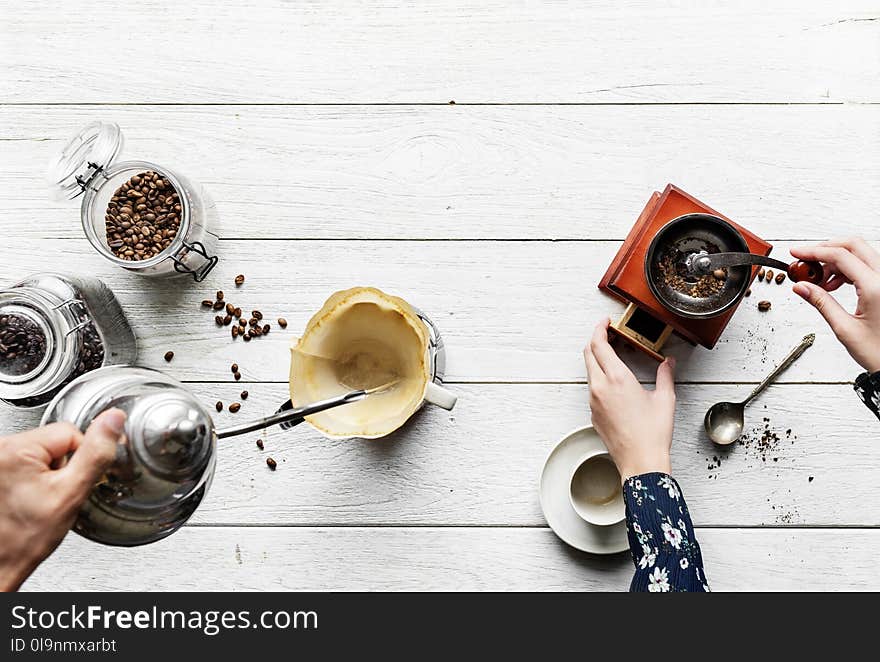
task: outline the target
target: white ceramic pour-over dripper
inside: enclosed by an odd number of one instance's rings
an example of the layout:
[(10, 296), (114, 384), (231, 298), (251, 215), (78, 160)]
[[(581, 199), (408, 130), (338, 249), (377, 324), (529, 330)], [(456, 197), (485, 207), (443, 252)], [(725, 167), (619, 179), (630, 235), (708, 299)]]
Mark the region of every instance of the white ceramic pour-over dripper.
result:
[(308, 418), (309, 424), (329, 439), (361, 438), (375, 439), (387, 436), (402, 426), (426, 402), (448, 409), (455, 405), (457, 396), (441, 386), (445, 356), (442, 342), (435, 326), (419, 311), (402, 299), (387, 294), (375, 288), (356, 287), (333, 294), (307, 324), (301, 337), (292, 339), (290, 380), (291, 404), (285, 404), (285, 408), (298, 407), (348, 387), (368, 388), (391, 379), (398, 379), (396, 387), (374, 400)]
[[(279, 424), (282, 429), (289, 429), (304, 421), (305, 417), (340, 405), (359, 401), (370, 395), (379, 395), (390, 391), (404, 383), (406, 380), (392, 373), (382, 377), (387, 380), (373, 387), (375, 380), (365, 383), (346, 382), (344, 378), (340, 380), (341, 385), (353, 390), (347, 394), (325, 401), (327, 406), (311, 406), (295, 410), (289, 400), (272, 416), (263, 420), (264, 425), (253, 425), (235, 434), (256, 430), (268, 425)], [(456, 403), (457, 396), (432, 382), (428, 382), (424, 397), (425, 401), (450, 411)], [(307, 352), (292, 345), (291, 351), (305, 358), (329, 363), (342, 374), (346, 372), (343, 364), (338, 359)], [(221, 431), (218, 437), (223, 438), (225, 431)], [(295, 411), (303, 412), (296, 416)]]

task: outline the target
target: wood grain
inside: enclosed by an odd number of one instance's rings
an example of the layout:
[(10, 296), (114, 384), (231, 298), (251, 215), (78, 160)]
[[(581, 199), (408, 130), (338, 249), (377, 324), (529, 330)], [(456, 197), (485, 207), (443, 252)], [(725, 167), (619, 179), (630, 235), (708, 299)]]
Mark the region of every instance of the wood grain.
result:
[[(204, 284), (198, 287), (188, 280), (144, 280), (108, 263), (83, 238), (67, 240), (9, 240), (0, 271), (0, 282), (10, 283), (33, 271), (49, 268), (96, 275), (113, 286), (140, 340), (140, 363), (164, 370), (164, 353), (175, 351), (174, 372), (181, 379), (196, 381), (232, 380), (228, 367), (234, 360), (242, 366), (245, 379), (253, 381), (288, 381), (288, 344), (333, 291), (359, 285), (374, 285), (405, 298), (431, 316), (444, 334), (448, 357), (447, 376), (451, 382), (585, 381), (586, 375), (580, 351), (602, 316), (621, 314), (623, 305), (595, 289), (619, 244), (615, 242), (491, 242), (221, 241), (219, 265)], [(782, 284), (756, 284), (753, 295), (745, 300), (713, 351), (672, 339), (666, 346), (680, 361), (680, 381), (736, 382), (759, 381), (810, 330), (818, 333), (815, 347), (781, 377), (785, 381), (850, 382), (860, 371), (816, 311)], [(233, 342), (226, 328), (216, 328), (213, 312), (204, 312), (199, 302), (221, 288), (244, 310), (260, 309), (276, 330), (252, 343)], [(657, 363), (644, 357), (625, 354), (643, 379), (652, 380)], [(761, 299), (772, 300), (772, 311), (761, 314), (755, 303)], [(849, 287), (839, 295), (846, 305), (853, 307), (854, 294)], [(232, 281), (239, 272), (247, 275), (246, 285), (237, 291)], [(284, 332), (273, 321), (281, 315), (290, 322)], [(786, 244), (778, 244), (773, 255), (786, 257)]]
[(126, 145), (121, 159), (141, 159), (172, 167), (205, 185), (218, 207), (217, 233), (224, 238), (393, 239), (623, 239), (653, 191), (672, 182), (766, 239), (823, 239), (843, 233), (880, 239), (875, 210), (880, 206), (880, 106), (673, 106), (409, 107), (230, 107), (55, 106), (0, 107), (0, 223), (7, 237), (82, 238), (78, 202), (51, 203), (45, 175), (48, 162), (76, 130), (94, 120), (117, 121), (124, 129)]
[[(595, 286), (651, 192), (671, 181), (777, 245), (773, 255), (784, 260), (790, 243), (855, 233), (880, 242), (876, 211), (880, 206), (880, 15), (875, 1), (679, 3), (638, 0), (510, 4), (500, 0), (369, 3), (339, 1), (217, 3), (144, 0), (135, 6), (87, 0), (77, 3), (0, 1), (0, 284), (42, 269), (97, 275), (115, 289), (140, 339), (142, 363), (181, 378), (206, 404), (251, 392), (239, 416), (220, 415), (221, 424), (271, 412), (286, 396), (287, 344), (334, 289), (374, 283), (421, 306), (441, 326), (448, 349), (448, 382), (462, 397), (453, 413), (426, 407), (395, 437), (379, 442), (327, 442), (307, 428), (265, 431), (266, 452), (257, 451), (253, 436), (222, 441), (214, 485), (192, 523), (162, 543), (134, 550), (100, 547), (72, 535), (26, 584), (28, 590), (622, 590), (633, 572), (627, 554), (601, 559), (572, 551), (545, 528), (536, 493), (542, 462), (558, 438), (590, 417), (580, 349), (599, 317), (623, 310)], [(679, 358), (679, 400), (673, 462), (697, 525), (697, 530), (714, 590), (874, 590), (880, 508), (871, 488), (877, 463), (876, 422), (848, 384), (859, 370), (814, 311), (781, 286), (758, 284), (712, 352), (673, 341), (669, 350)], [(102, 261), (83, 239), (77, 203), (50, 203), (44, 175), (48, 161), (74, 130), (95, 119), (120, 122), (127, 140), (123, 158), (158, 162), (205, 184), (217, 206), (221, 264), (206, 284), (138, 279)], [(817, 344), (749, 409), (748, 442), (721, 452), (700, 431), (703, 412), (712, 401), (739, 398), (810, 330)], [(245, 308), (288, 318), (291, 327), (249, 344), (231, 342), (197, 303), (218, 288)], [(3, 411), (1, 433), (34, 426), (39, 414)], [(653, 381), (653, 362), (624, 352), (642, 381)], [(228, 365), (240, 363), (245, 382), (233, 383)], [(760, 445), (765, 425), (781, 439)], [(774, 303), (765, 315), (754, 306), (763, 297)], [(241, 291), (231, 284), (238, 272), (248, 276)], [(269, 453), (280, 463), (274, 474), (264, 464)]]
[[(76, 10), (57, 0), (35, 4), (4, 1), (0, 6), (4, 35), (0, 42), (0, 100), (7, 102), (243, 103), (556, 102), (780, 102), (877, 101), (879, 27), (876, 1), (860, 0), (833, 3), (763, 2), (656, 3), (650, 0), (520, 3), (435, 0), (376, 4), (344, 1), (279, 3), (263, 0), (242, 3), (145, 1), (133, 6), (96, 1), (78, 2)], [(138, 30), (124, 28), (137, 21)]]
[[(403, 429), (385, 441), (328, 441), (304, 425), (287, 432), (274, 428), (219, 442), (217, 473), (209, 494), (193, 520), (199, 524), (324, 525), (464, 525), (545, 526), (536, 490), (546, 456), (561, 437), (589, 421), (588, 389), (581, 385), (456, 385), (461, 400), (451, 413), (427, 406)], [(697, 525), (720, 526), (858, 525), (880, 527), (880, 505), (873, 495), (878, 455), (875, 418), (847, 385), (774, 385), (748, 409), (745, 443), (728, 448), (715, 447), (702, 432), (702, 417), (712, 402), (743, 398), (748, 389), (744, 385), (679, 386), (673, 465)], [(216, 423), (221, 427), (271, 413), (287, 397), (284, 385), (188, 384), (209, 409), (217, 399), (229, 405), (245, 387), (250, 395), (238, 414), (220, 413)], [(26, 428), (36, 421), (16, 415), (11, 429)], [(279, 468), (272, 473), (264, 462), (268, 456), (276, 460)], [(759, 442), (766, 428), (780, 440)], [(257, 449), (255, 439), (264, 439), (265, 451)]]
[[(512, 591), (626, 591), (634, 569), (627, 553), (601, 558), (570, 550), (547, 529), (472, 528), (188, 528), (155, 545), (134, 549), (101, 547), (71, 534), (54, 556), (44, 563), (24, 586), (24, 590), (107, 590), (152, 591), (288, 590), (307, 591), (358, 590), (460, 591), (477, 590)], [(867, 591), (879, 588), (873, 566), (874, 550), (880, 542), (880, 531), (863, 529), (821, 530), (697, 529), (710, 586), (715, 591)]]

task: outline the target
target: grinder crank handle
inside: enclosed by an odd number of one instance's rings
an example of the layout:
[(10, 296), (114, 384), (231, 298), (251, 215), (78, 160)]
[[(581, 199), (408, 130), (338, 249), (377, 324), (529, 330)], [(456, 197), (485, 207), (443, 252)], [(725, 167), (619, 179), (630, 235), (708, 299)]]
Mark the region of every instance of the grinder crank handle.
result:
[(807, 281), (819, 285), (824, 279), (824, 270), (820, 262), (798, 260), (789, 264), (776, 259), (756, 254), (736, 252), (731, 252), (710, 254), (701, 252), (688, 256), (687, 261), (688, 268), (694, 273), (703, 274), (708, 274), (717, 269), (726, 267), (758, 265), (776, 268), (784, 271), (793, 282)]

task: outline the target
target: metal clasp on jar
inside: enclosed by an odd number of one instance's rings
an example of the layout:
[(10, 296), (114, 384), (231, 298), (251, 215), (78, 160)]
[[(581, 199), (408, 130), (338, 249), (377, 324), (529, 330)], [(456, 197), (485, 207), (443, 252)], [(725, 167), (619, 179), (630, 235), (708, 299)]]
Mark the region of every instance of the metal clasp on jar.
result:
[[(181, 257), (174, 255), (170, 256), (175, 265), (175, 270), (180, 273), (187, 273), (191, 274), (196, 282), (202, 282), (213, 269), (219, 261), (219, 256), (209, 256), (204, 244), (198, 241), (189, 242), (183, 241), (182, 243), (186, 250)], [(182, 261), (190, 252), (194, 252), (205, 258), (205, 262), (201, 266), (196, 269), (191, 268)]]
[(103, 176), (105, 180), (109, 180), (104, 171), (104, 167), (91, 161), (87, 163), (89, 169), (85, 177), (78, 175), (75, 178), (76, 183), (80, 186), (80, 192), (73, 196), (75, 198), (83, 194), (86, 190), (90, 188), (97, 193), (97, 188), (91, 186), (92, 182), (99, 176)]
[(70, 311), (76, 323), (66, 332), (65, 336), (69, 336), (87, 327), (91, 322), (87, 309), (84, 303), (78, 299), (72, 298), (66, 300), (52, 308), (56, 311), (66, 308)]

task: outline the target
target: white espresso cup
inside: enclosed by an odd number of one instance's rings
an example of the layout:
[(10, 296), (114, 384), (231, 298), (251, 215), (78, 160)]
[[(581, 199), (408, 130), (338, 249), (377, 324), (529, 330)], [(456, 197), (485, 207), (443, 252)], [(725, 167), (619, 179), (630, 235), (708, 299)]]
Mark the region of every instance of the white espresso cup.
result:
[(600, 526), (609, 526), (620, 522), (626, 517), (620, 475), (608, 452), (602, 449), (595, 449), (582, 456), (574, 466), (570, 479), (569, 494), (572, 507), (581, 518), (592, 524)]

